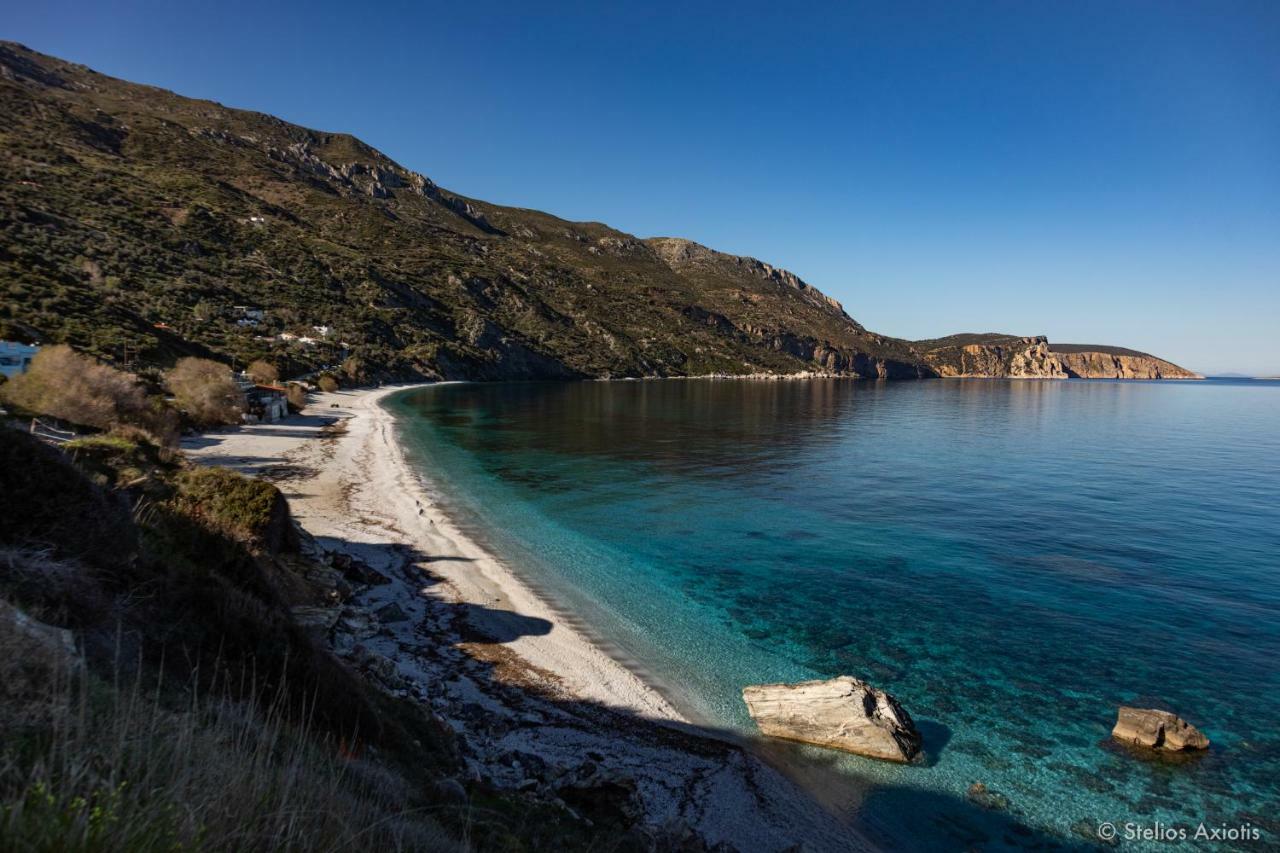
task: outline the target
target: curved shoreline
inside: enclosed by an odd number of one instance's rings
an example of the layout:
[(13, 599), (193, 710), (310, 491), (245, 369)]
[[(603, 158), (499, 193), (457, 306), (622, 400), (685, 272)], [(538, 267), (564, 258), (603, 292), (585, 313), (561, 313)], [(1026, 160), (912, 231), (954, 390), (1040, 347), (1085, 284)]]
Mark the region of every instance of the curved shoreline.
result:
[[(723, 841), (738, 849), (784, 850), (801, 841), (819, 850), (871, 850), (874, 846), (837, 814), (850, 812), (821, 794), (824, 786), (781, 751), (733, 733), (698, 724), (623, 660), (619, 660), (576, 614), (558, 607), (463, 529), (441, 506), (444, 490), (409, 461), (399, 440), (396, 416), (382, 404), (385, 397), (430, 383), (318, 395), (302, 414), (277, 423), (217, 431), (183, 442), (192, 460), (269, 478), (284, 492), (295, 518), (324, 550), (350, 552), (393, 580), (358, 593), (350, 603), (365, 616), (391, 603), (403, 608), (409, 619), (382, 628), (356, 648), (334, 651), (355, 660), (371, 652), (386, 659), (406, 681), (444, 695), (424, 698), (472, 747), (471, 771), (502, 787), (526, 784), (504, 765), (513, 746), (567, 772), (589, 751), (605, 771), (632, 778), (649, 826), (683, 821), (712, 844)], [(539, 724), (493, 740), (489, 723), (495, 720), (540, 718)], [(488, 710), (479, 717), (466, 707), (478, 704)]]
[[(380, 494), (379, 508), (395, 513), (403, 531), (431, 548), (433, 556), (460, 557), (473, 561), (467, 570), (455, 569), (447, 558), (432, 568), (453, 587), (458, 599), (549, 621), (553, 626), (547, 635), (521, 637), (506, 644), (533, 667), (553, 673), (561, 680), (561, 687), (576, 696), (637, 713), (651, 720), (682, 726), (694, 725), (658, 690), (625, 663), (601, 647), (603, 638), (593, 638), (585, 623), (576, 615), (558, 606), (494, 554), (466, 533), (441, 505), (442, 488), (408, 462), (397, 434), (397, 419), (382, 402), (386, 397), (431, 384), (393, 387), (370, 392), (361, 401), (370, 416), (378, 445), (394, 460), (395, 471), (390, 475), (402, 492)], [(421, 530), (424, 521), (434, 530)]]

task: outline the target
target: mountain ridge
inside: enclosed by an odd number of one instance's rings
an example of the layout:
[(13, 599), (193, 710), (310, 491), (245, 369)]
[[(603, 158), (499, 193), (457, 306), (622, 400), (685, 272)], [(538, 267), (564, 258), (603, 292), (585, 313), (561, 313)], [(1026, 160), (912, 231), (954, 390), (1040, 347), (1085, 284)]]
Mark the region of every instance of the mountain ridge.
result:
[(351, 134), (316, 131), (272, 117), (109, 77), (4, 41), (0, 45), (0, 105), (13, 122), (0, 132), (0, 228), (6, 304), (0, 307), (0, 336), (70, 343), (109, 360), (163, 365), (184, 354), (212, 355), (239, 364), (267, 358), (292, 375), (344, 365), (350, 378), (541, 379), (814, 373), (865, 378), (923, 378), (941, 375), (936, 359), (918, 344), (868, 331), (835, 300), (793, 273), (754, 258), (723, 253), (679, 237), (640, 238), (596, 222), (572, 222), (541, 211), (497, 205), (454, 192), (397, 163)]

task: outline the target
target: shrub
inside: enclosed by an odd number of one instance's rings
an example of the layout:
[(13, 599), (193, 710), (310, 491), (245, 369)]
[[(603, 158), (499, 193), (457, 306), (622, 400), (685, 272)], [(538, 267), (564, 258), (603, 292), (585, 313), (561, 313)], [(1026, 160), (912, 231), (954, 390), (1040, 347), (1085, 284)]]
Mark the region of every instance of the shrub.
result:
[(279, 377), (279, 372), (275, 366), (263, 360), (256, 360), (249, 365), (246, 372), (254, 382), (262, 384), (270, 384), (276, 382)]
[(65, 345), (43, 348), (34, 358), (26, 372), (15, 377), (0, 390), (5, 402), (19, 409), (64, 420), (79, 425), (104, 429), (127, 423), (145, 426), (151, 407), (145, 392), (135, 376), (99, 363)]
[(318, 387), (323, 391), (327, 393), (336, 392), (339, 388), (339, 382), (332, 376), (327, 374), (321, 376), (317, 382)]
[(181, 359), (166, 377), (167, 384), (179, 407), (197, 425), (208, 426), (238, 423), (245, 406), (245, 399), (230, 370), (226, 365), (211, 360), (189, 357)]
[(355, 356), (351, 356), (344, 360), (341, 367), (343, 372), (348, 379), (354, 382), (363, 378), (364, 372), (364, 365), (362, 360)]
[(178, 478), (178, 503), (184, 511), (241, 542), (265, 545), (275, 551), (290, 530), (287, 504), (279, 490), (268, 482), (248, 477), (226, 468), (202, 467), (185, 470)]
[(286, 393), (288, 405), (295, 411), (300, 411), (307, 405), (308, 399), (306, 390), (300, 384), (292, 383), (288, 385)]

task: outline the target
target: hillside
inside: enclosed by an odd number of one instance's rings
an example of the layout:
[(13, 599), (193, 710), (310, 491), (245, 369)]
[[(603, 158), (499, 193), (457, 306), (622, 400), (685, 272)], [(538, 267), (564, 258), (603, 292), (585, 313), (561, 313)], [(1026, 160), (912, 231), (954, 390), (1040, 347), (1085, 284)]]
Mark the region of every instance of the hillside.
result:
[(166, 363), (182, 353), (211, 354), (239, 362), (268, 357), (292, 373), (347, 360), (359, 377), (417, 376), (455, 378), (550, 378), (828, 371), (851, 375), (913, 377), (933, 374), (909, 345), (867, 332), (831, 300), (790, 273), (678, 240), (641, 240), (601, 224), (569, 222), (543, 213), (492, 205), (451, 193), (348, 135), (309, 130), (274, 118), (107, 77), (7, 42), (0, 46), (0, 107), (9, 119), (0, 133), (4, 181), (0, 182), (0, 267), (5, 289), (0, 336), (66, 342), (118, 362)]
[(680, 238), (641, 239), (599, 223), (566, 221), (538, 211), (492, 205), (451, 192), (392, 161), (354, 136), (307, 129), (275, 118), (124, 81), (0, 41), (0, 106), (9, 120), (0, 131), (0, 271), (0, 338), (71, 345), (132, 368), (169, 365), (180, 355), (212, 356), (239, 365), (265, 358), (290, 376), (339, 365), (357, 382), (397, 378), (567, 378), (820, 373), (855, 377), (916, 378), (944, 375), (1150, 378), (1195, 376), (1167, 362), (1123, 348), (1050, 345), (1038, 338), (987, 333), (909, 342), (869, 332), (836, 302), (794, 274), (753, 258), (725, 254)]

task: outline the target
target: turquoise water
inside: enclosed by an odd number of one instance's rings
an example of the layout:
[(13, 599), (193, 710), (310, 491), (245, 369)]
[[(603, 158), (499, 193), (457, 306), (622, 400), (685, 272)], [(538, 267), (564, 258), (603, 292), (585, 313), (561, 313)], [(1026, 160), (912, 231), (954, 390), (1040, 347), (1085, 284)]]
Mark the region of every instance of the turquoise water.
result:
[[(1081, 828), (1105, 821), (1144, 827), (1251, 826), (1262, 834), (1261, 847), (1280, 842), (1280, 383), (1216, 381), (1185, 383), (938, 381), (887, 383), (832, 380), (770, 382), (696, 381), (442, 385), (393, 397), (406, 449), (457, 515), (549, 597), (580, 616), (621, 656), (648, 671), (702, 722), (749, 733), (752, 727), (739, 696), (743, 684), (853, 674), (891, 691), (909, 709), (925, 736), (927, 763), (904, 767), (844, 756), (832, 765), (853, 788), (870, 786), (855, 819), (873, 838), (894, 849), (1036, 848), (1082, 845)], [(1109, 744), (1108, 733), (1120, 703), (1170, 707), (1200, 726), (1214, 742), (1210, 753), (1180, 764), (1145, 760)], [(1007, 801), (1005, 808), (983, 809), (965, 797), (975, 781)]]

